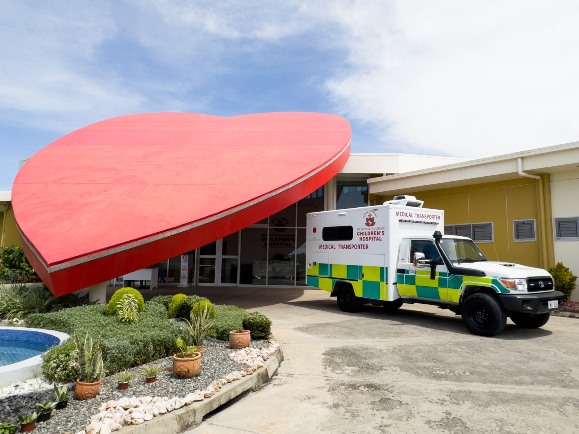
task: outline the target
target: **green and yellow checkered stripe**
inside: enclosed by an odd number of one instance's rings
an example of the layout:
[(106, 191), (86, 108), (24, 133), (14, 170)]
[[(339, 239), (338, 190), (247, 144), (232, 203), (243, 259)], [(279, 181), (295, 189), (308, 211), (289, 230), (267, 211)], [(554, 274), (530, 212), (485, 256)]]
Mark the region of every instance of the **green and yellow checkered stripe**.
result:
[(311, 286), (331, 292), (336, 282), (341, 281), (348, 281), (352, 286), (356, 296), (370, 299), (383, 300), (387, 300), (388, 292), (387, 267), (338, 264), (334, 264), (314, 263), (307, 271), (306, 283)]
[(437, 272), (434, 279), (430, 278), (430, 270), (416, 270), (415, 273), (410, 273), (409, 270), (398, 270), (397, 277), (397, 289), (400, 296), (405, 297), (422, 298), (446, 301), (454, 303), (459, 303), (462, 289), (467, 286), (476, 286), (492, 288), (495, 292), (508, 293), (509, 291), (500, 284), (497, 279), (490, 276), (481, 277), (456, 275), (445, 272)]

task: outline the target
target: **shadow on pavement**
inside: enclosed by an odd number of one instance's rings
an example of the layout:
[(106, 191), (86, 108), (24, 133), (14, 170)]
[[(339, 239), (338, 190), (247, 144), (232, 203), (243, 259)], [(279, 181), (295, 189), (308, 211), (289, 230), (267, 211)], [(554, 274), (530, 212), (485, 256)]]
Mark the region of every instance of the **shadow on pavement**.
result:
[[(291, 305), (328, 312), (334, 312), (348, 319), (363, 318), (381, 318), (385, 321), (385, 325), (406, 326), (418, 327), (465, 335), (471, 334), (463, 323), (460, 315), (450, 316), (447, 311), (439, 310), (442, 314), (437, 314), (436, 310), (429, 312), (420, 309), (423, 305), (405, 305), (397, 311), (390, 313), (386, 313), (383, 308), (378, 306), (364, 305), (361, 311), (354, 313), (341, 312), (337, 306), (334, 298), (326, 300), (299, 300), (290, 302)], [(518, 327), (509, 321), (504, 331), (491, 338), (503, 340), (524, 340), (540, 338), (551, 335), (552, 331), (541, 329), (527, 329)], [(432, 309), (436, 309), (433, 305)]]

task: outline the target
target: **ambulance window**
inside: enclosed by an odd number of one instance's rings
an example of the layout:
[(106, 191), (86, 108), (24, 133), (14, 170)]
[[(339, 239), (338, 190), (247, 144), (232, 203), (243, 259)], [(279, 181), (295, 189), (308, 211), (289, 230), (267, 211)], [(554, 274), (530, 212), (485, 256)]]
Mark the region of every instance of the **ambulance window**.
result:
[(436, 261), (441, 262), (441, 257), (433, 242), (429, 240), (411, 240), (411, 258), (414, 258), (414, 253), (419, 252), (424, 253), (426, 259), (428, 259)]
[(349, 241), (353, 239), (353, 226), (334, 226), (332, 227), (324, 227), (322, 231), (322, 239), (325, 241)]

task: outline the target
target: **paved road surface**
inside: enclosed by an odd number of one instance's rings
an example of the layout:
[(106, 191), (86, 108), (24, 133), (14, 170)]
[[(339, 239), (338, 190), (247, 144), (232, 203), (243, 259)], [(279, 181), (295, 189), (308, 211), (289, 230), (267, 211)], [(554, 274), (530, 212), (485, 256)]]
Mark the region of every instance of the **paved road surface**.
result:
[(282, 346), (285, 358), (277, 374), (268, 385), (211, 416), (187, 434), (306, 433), (568, 433), (579, 432), (579, 319), (553, 317), (543, 329), (533, 330), (520, 329), (509, 322), (504, 333), (494, 338), (484, 338), (470, 334), (457, 316), (434, 307), (417, 305), (404, 306), (398, 313), (388, 316), (380, 308), (370, 307), (355, 315), (340, 312), (328, 293), (318, 290), (235, 288), (207, 289), (207, 295), (218, 303), (235, 304), (265, 313), (273, 320), (273, 333)]

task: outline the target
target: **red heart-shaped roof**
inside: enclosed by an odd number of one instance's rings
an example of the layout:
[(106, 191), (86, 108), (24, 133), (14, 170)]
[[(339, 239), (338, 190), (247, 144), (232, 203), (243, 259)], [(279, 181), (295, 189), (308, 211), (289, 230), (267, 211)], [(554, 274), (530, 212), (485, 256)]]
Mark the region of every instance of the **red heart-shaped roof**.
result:
[(14, 211), (27, 256), (47, 286), (58, 296), (96, 284), (194, 249), (246, 227), (292, 204), (326, 183), (342, 168), (349, 156), (351, 133), (349, 123), (339, 116), (315, 113), (265, 113), (227, 118), (191, 113), (155, 113), (118, 117), (93, 124), (69, 134), (48, 145), (28, 160), (16, 177), (12, 194)]

